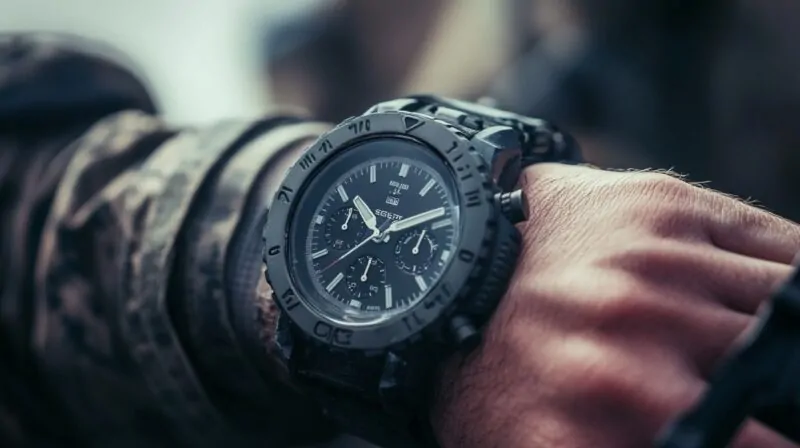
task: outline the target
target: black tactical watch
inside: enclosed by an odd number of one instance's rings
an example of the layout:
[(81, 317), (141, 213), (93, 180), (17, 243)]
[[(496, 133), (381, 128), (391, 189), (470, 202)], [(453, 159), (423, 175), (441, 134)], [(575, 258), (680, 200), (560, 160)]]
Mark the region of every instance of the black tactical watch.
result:
[(548, 123), (475, 104), (429, 96), (417, 96), (377, 104), (361, 116), (350, 118), (319, 138), (290, 169), (273, 202), (263, 236), (267, 278), (281, 312), (276, 337), (280, 355), (297, 380), (309, 386), (332, 417), (340, 419), (347, 430), (384, 446), (419, 446), (426, 443), (427, 403), (436, 363), (456, 349), (470, 349), (479, 342), (480, 329), (487, 321), (505, 290), (519, 253), (520, 237), (513, 223), (524, 220), (522, 192), (514, 189), (523, 167), (540, 162), (580, 162), (579, 150), (574, 140)]

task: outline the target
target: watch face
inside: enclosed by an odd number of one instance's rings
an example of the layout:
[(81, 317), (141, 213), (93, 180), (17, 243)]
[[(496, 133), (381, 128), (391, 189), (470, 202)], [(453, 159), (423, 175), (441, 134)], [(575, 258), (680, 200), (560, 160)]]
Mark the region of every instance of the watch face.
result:
[(461, 224), (454, 177), (443, 161), (430, 149), (410, 139), (385, 137), (359, 143), (335, 156), (316, 172), (301, 196), (292, 215), (289, 236), (290, 272), (305, 301), (327, 319), (346, 325), (368, 325), (383, 321), (413, 307), (428, 294), (441, 278), (457, 249)]

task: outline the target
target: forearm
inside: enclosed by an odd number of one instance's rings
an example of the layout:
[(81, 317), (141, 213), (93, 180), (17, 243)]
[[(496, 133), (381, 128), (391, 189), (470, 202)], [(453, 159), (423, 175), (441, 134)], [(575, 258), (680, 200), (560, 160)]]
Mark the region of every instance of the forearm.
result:
[[(4, 382), (0, 403), (0, 438), (35, 444), (34, 434), (46, 434), (50, 444), (78, 440), (83, 444), (108, 446), (123, 440), (139, 445), (212, 444), (236, 439), (274, 446), (318, 438), (329, 432), (313, 404), (300, 398), (270, 363), (268, 312), (260, 315), (254, 311), (270, 309), (269, 295), (261, 291), (260, 228), (276, 184), (301, 147), (327, 127), (302, 120), (293, 113), (276, 113), (257, 121), (231, 122), (200, 130), (172, 130), (150, 114), (150, 102), (130, 92), (144, 92), (136, 82), (126, 89), (122, 68), (76, 51), (22, 40), (24, 52), (0, 68), (0, 103), (3, 204), (3, 259), (0, 379)], [(35, 96), (70, 77), (55, 71), (66, 58), (67, 69), (86, 74), (83, 96), (62, 85), (63, 98)], [(290, 425), (297, 412), (320, 431)], [(250, 308), (252, 316), (232, 311)]]
[(27, 35), (0, 35), (0, 241), (2, 274), (0, 278), (0, 438), (10, 446), (45, 445), (73, 441), (71, 423), (45, 382), (39, 363), (30, 349), (36, 321), (37, 304), (32, 298), (35, 290), (34, 267), (45, 221), (53, 204), (53, 195), (76, 148), (71, 144), (99, 119), (122, 109), (136, 109), (153, 112), (153, 105), (140, 82), (115, 64), (99, 57), (98, 52), (86, 52), (81, 42), (74, 39), (53, 40), (51, 36)]
[[(291, 156), (287, 148), (296, 147), (323, 130), (320, 124), (302, 123), (294, 118), (277, 116), (254, 123), (224, 123), (208, 129), (183, 131), (151, 147), (144, 130), (138, 139), (115, 134), (113, 126), (134, 127), (153, 119), (130, 113), (106, 121), (84, 137), (59, 187), (44, 238), (49, 242), (39, 256), (41, 303), (53, 304), (39, 316), (39, 357), (47, 363), (59, 394), (83, 430), (94, 440), (101, 439), (95, 420), (100, 409), (106, 409), (104, 428), (131, 432), (131, 438), (163, 437), (148, 430), (131, 427), (132, 411), (123, 404), (133, 402), (137, 414), (144, 408), (169, 425), (175, 441), (199, 444), (236, 438), (283, 441), (296, 433), (264, 423), (275, 409), (289, 399), (285, 388), (270, 380), (275, 372), (263, 369), (247, 357), (248, 343), (257, 345), (258, 341), (242, 340), (232, 310), (256, 299), (260, 254), (233, 249), (249, 239), (262, 216), (253, 213), (255, 203), (264, 201)], [(247, 414), (260, 416), (259, 426), (243, 420)], [(140, 162), (126, 165), (121, 161), (138, 156)], [(234, 272), (227, 263), (240, 264), (240, 270)], [(252, 287), (245, 293), (240, 283), (251, 283)], [(313, 413), (314, 408), (306, 402), (304, 412)], [(111, 172), (116, 166), (127, 166), (118, 172)]]

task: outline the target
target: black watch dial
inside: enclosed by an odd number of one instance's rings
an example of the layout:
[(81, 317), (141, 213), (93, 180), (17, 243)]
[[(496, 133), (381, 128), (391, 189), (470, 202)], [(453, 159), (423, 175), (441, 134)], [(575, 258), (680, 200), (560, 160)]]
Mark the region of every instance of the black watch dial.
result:
[(409, 139), (381, 138), (360, 143), (336, 156), (318, 172), (305, 190), (294, 213), (290, 234), (293, 276), (306, 301), (327, 318), (347, 324), (372, 324), (401, 313), (417, 304), (442, 277), (458, 244), (460, 217), (453, 175), (443, 161), (427, 148)]

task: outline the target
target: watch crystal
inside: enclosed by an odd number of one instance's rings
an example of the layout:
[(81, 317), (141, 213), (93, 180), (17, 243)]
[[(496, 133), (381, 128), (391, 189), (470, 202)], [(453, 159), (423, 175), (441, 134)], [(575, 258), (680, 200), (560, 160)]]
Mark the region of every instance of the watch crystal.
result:
[(363, 142), (335, 157), (316, 174), (305, 190), (293, 217), (290, 241), (295, 279), (308, 303), (327, 318), (347, 324), (373, 324), (401, 313), (419, 303), (444, 274), (458, 242), (460, 223), (459, 209), (452, 175), (442, 160), (421, 144), (405, 139), (385, 138)]

